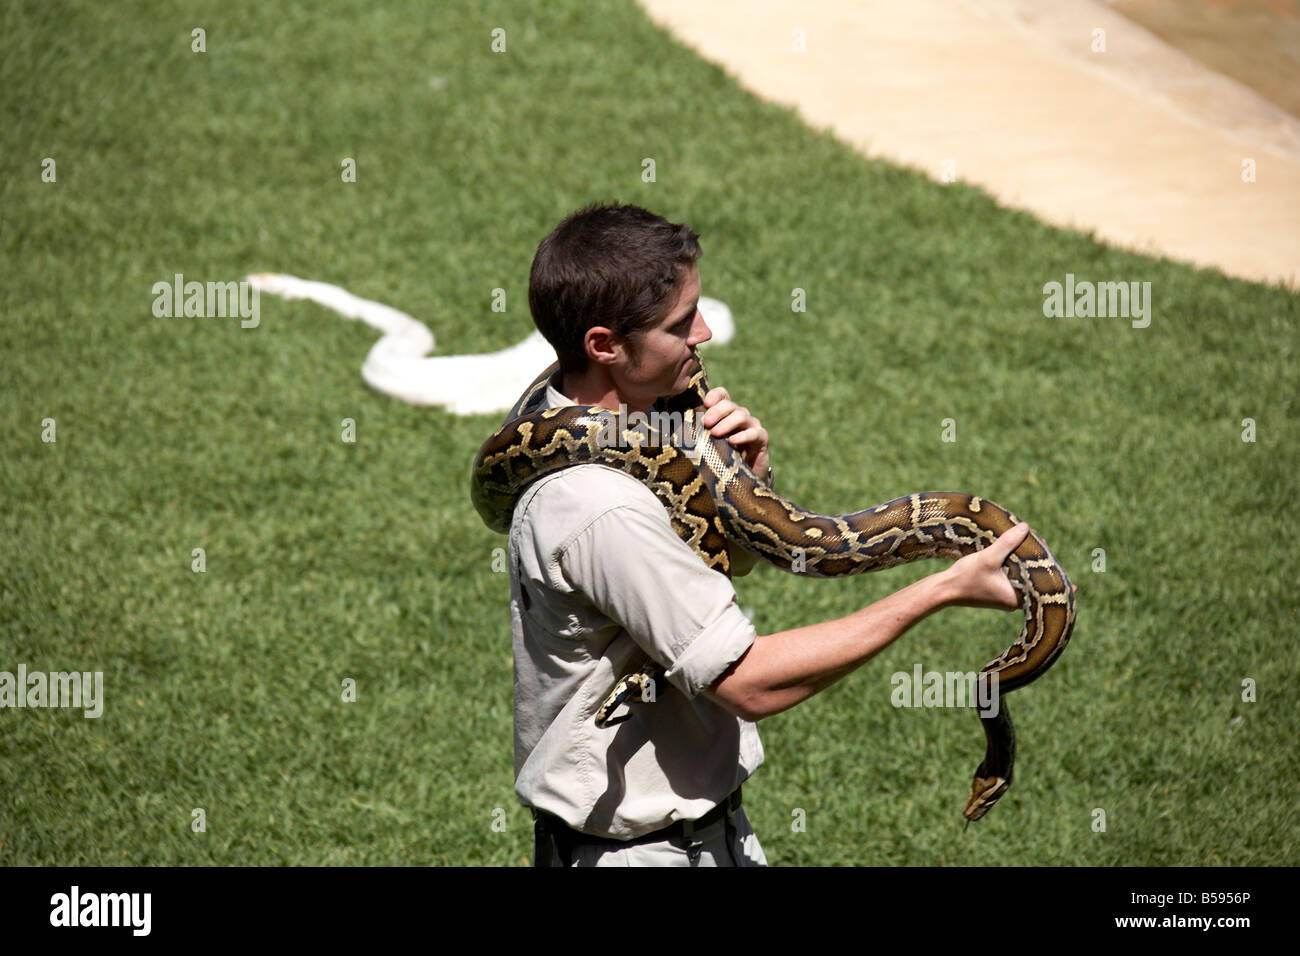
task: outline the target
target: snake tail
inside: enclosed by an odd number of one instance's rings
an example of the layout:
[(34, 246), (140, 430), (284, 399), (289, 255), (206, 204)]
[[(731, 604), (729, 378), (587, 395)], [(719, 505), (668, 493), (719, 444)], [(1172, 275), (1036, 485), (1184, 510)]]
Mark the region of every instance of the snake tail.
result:
[(981, 714), (980, 718), (986, 737), (986, 752), (984, 760), (978, 765), (973, 778), (969, 795), (962, 815), (971, 822), (981, 819), (1011, 786), (1013, 776), (1015, 752), (1015, 733), (1013, 723), (1004, 702), (1000, 701), (996, 715), (988, 716)]

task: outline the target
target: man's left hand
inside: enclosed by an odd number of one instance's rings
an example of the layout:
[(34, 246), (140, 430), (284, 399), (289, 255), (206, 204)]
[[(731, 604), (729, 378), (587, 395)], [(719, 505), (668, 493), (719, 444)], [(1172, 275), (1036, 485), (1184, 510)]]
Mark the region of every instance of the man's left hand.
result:
[(707, 411), (700, 417), (700, 424), (716, 437), (725, 437), (740, 450), (746, 463), (759, 478), (765, 480), (770, 466), (769, 437), (759, 420), (751, 414), (747, 408), (738, 406), (731, 400), (725, 388), (715, 387), (703, 397)]

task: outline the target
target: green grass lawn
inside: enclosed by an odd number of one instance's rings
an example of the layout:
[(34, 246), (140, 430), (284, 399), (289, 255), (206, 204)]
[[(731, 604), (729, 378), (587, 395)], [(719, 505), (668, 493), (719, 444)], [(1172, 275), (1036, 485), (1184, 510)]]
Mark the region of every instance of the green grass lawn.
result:
[[(981, 192), (870, 161), (747, 93), (652, 26), (632, 2), (336, 3), (328, 14), (294, 3), (16, 3), (0, 11), (0, 275), (0, 670), (103, 670), (106, 704), (99, 720), (68, 710), (0, 710), (0, 864), (523, 864), (531, 851), (531, 822), (513, 794), (508, 579), (491, 565), (505, 539), (487, 531), (468, 503), (468, 465), (500, 418), (412, 408), (369, 391), (358, 371), (376, 333), (311, 304), (262, 297), (259, 328), (220, 318), (155, 318), (151, 285), (179, 273), (202, 282), (273, 270), (339, 284), (427, 320), (445, 353), (503, 349), (531, 331), (526, 282), (535, 246), (565, 213), (597, 198), (637, 202), (702, 233), (704, 293), (727, 301), (740, 325), (735, 343), (709, 354), (710, 377), (763, 419), (783, 493), (808, 508), (843, 513), (926, 488), (981, 493), (1032, 521), (1080, 586), (1074, 641), (1050, 674), (1007, 700), (1020, 732), (1016, 784), (987, 818), (963, 833), (960, 810), (984, 742), (973, 715), (890, 706), (893, 671), (978, 669), (1015, 637), (1018, 616), (959, 609), (932, 616), (857, 673), (800, 707), (760, 723), (768, 761), (746, 787), (746, 808), (772, 864), (1300, 864), (1300, 765), (1296, 745), (1297, 329), (1300, 295), (1111, 249), (997, 206)], [(736, 585), (761, 634), (844, 615), (941, 566), (933, 563), (842, 581), (807, 580), (762, 567)], [(1154, 316), (1145, 330), (1121, 318), (1044, 318), (1042, 286), (1070, 274), (1093, 281), (1150, 281)], [(493, 28), (506, 29), (507, 52), (490, 51)], [(791, 312), (792, 289), (806, 290), (807, 312)], [(340, 440), (342, 419), (356, 420), (356, 443)], [(193, 28), (206, 30), (206, 53), (191, 52)], [(644, 157), (656, 159), (657, 182), (641, 181)], [(356, 183), (341, 182), (343, 159), (356, 160)], [(496, 287), (507, 290), (507, 312), (490, 309)], [(357, 701), (341, 701), (343, 679), (356, 680)], [(205, 549), (206, 573), (191, 570), (193, 548)], [(43, 158), (55, 159), (57, 181), (42, 182)], [(43, 419), (55, 419), (57, 442), (42, 441)]]

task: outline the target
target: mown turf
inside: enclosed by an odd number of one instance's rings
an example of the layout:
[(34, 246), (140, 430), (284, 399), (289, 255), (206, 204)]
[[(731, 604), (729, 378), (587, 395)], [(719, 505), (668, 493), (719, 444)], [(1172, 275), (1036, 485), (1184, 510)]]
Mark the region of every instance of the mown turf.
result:
[[(152, 284), (178, 273), (203, 282), (274, 270), (337, 283), (426, 319), (447, 353), (502, 349), (531, 331), (525, 287), (535, 245), (565, 213), (598, 197), (636, 202), (701, 231), (704, 292), (729, 302), (740, 324), (735, 343), (710, 355), (710, 376), (764, 420), (783, 493), (818, 511), (850, 511), (914, 490), (950, 488), (986, 495), (1032, 520), (1079, 583), (1079, 621), (1070, 649), (1043, 681), (1008, 698), (1021, 738), (1016, 784), (992, 814), (963, 834), (959, 811), (984, 741), (969, 713), (890, 707), (893, 671), (977, 669), (1015, 636), (1015, 616), (963, 609), (934, 615), (856, 674), (804, 705), (760, 724), (768, 760), (745, 790), (749, 814), (773, 864), (1294, 864), (1300, 861), (1296, 683), (1297, 295), (1115, 250), (998, 207), (980, 192), (862, 159), (673, 44), (628, 1), (439, 5), (365, 1), (315, 8), (283, 3), (65, 3), (9, 2), (0, 13), (0, 271), (0, 489), (0, 670), (103, 670), (106, 704), (97, 721), (67, 710), (0, 710), (0, 864), (523, 864), (531, 848), (531, 823), (513, 795), (508, 585), (491, 560), (505, 539), (489, 534), (467, 503), (467, 467), (498, 418), (412, 408), (367, 390), (358, 371), (375, 334), (311, 304), (263, 298), (258, 329), (228, 318), (154, 318)], [(736, 585), (761, 634), (843, 615), (934, 569), (931, 565), (849, 580), (808, 581), (763, 567)], [(1069, 273), (1093, 281), (1150, 281), (1155, 314), (1145, 330), (1121, 318), (1045, 319), (1042, 286)], [(191, 52), (192, 28), (206, 29), (207, 53)], [(490, 51), (493, 28), (506, 29), (507, 52)], [(41, 182), (43, 158), (56, 159), (57, 182)], [(807, 291), (807, 313), (791, 312), (793, 289)], [(357, 182), (340, 181), (344, 158), (356, 159)], [(492, 312), (492, 289), (506, 289), (507, 312)], [(356, 420), (356, 443), (341, 441), (342, 419)], [(657, 182), (641, 181), (644, 157), (656, 160)], [(341, 701), (343, 679), (356, 680), (357, 702)], [(191, 571), (193, 548), (205, 549), (206, 573)]]

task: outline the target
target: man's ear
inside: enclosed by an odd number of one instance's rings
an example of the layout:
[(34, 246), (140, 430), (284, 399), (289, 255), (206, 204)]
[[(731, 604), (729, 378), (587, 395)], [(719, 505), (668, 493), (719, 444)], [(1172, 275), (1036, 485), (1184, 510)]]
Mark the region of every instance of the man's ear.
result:
[(589, 360), (604, 365), (613, 364), (617, 359), (619, 349), (626, 350), (626, 346), (618, 340), (616, 334), (606, 327), (600, 326), (593, 326), (586, 333), (584, 337), (584, 346)]

